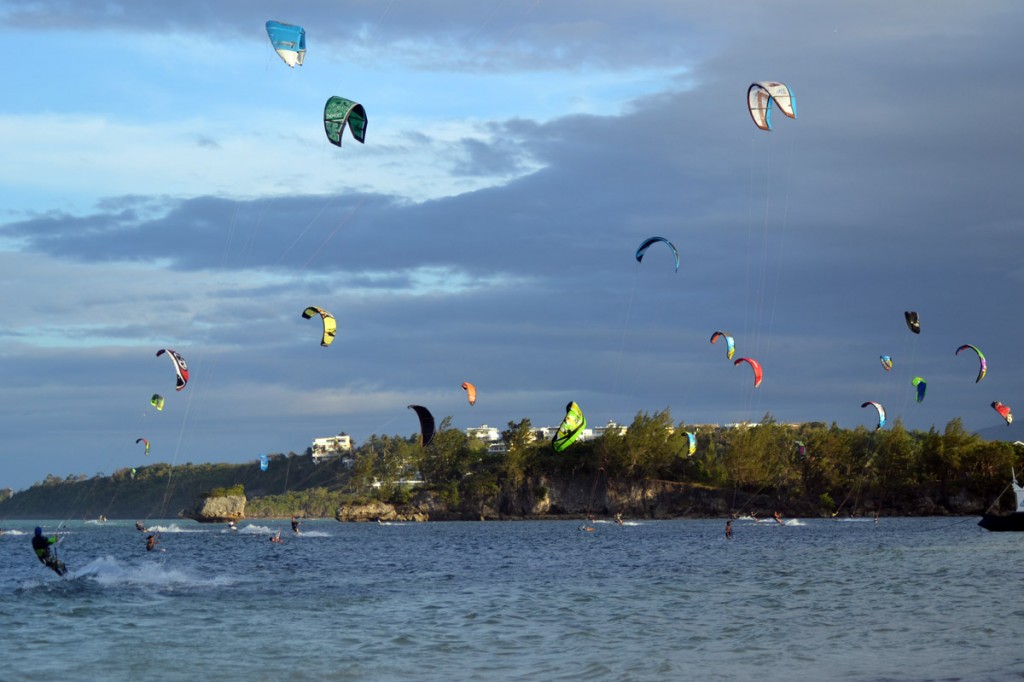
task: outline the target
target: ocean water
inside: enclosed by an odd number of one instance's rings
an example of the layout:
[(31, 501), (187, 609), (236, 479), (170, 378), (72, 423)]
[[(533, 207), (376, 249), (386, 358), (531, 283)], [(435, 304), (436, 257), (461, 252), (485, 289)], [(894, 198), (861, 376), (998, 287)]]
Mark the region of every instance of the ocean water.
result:
[[(735, 520), (733, 540), (724, 540), (724, 520), (597, 522), (595, 532), (582, 532), (579, 521), (531, 521), (398, 524), (341, 524), (331, 520), (307, 520), (295, 537), (286, 521), (243, 521), (238, 531), (183, 520), (149, 521), (161, 538), (156, 551), (146, 552), (144, 536), (131, 521), (67, 522), (58, 550), (71, 572), (63, 580), (38, 563), (30, 548), (31, 529), (40, 522), (4, 522), (0, 543), (0, 680), (437, 680), (1024, 680), (1024, 534), (985, 532), (971, 519), (883, 519), (879, 521), (791, 520), (788, 525)], [(280, 530), (284, 543), (268, 542)], [(49, 532), (59, 522), (42, 522)]]

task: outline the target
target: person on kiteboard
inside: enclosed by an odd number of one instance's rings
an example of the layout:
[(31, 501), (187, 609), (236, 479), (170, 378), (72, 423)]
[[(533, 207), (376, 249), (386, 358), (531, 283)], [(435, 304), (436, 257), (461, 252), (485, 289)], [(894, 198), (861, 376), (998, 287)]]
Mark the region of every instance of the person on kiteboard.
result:
[(141, 522), (142, 521), (136, 521), (135, 524), (135, 529), (141, 532), (146, 532), (146, 528), (145, 527)]
[(299, 530), (300, 522), (294, 515), (291, 520), (291, 526), (294, 534), (299, 534)]
[(151, 551), (155, 548), (158, 543), (158, 541), (155, 535), (149, 535), (147, 538), (146, 547), (147, 551)]
[(48, 538), (43, 535), (41, 527), (36, 527), (32, 541), (32, 547), (41, 563), (52, 569), (58, 575), (63, 576), (67, 571), (65, 565), (54, 555), (50, 551), (49, 546), (57, 543), (57, 535), (55, 534)]
[(728, 519), (725, 528), (725, 538), (732, 540), (732, 521)]

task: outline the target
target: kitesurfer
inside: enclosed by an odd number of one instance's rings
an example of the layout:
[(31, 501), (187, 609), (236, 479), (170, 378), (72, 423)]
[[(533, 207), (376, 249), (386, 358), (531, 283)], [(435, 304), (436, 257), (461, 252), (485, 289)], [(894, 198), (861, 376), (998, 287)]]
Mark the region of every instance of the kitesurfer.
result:
[(157, 538), (153, 535), (149, 535), (147, 538), (146, 547), (147, 551), (153, 551), (158, 543)]
[(135, 527), (138, 531), (142, 532), (146, 532), (147, 529), (145, 527), (141, 522), (142, 521), (136, 521), (135, 523)]
[(233, 531), (237, 531), (238, 530), (236, 525), (234, 521), (229, 521), (228, 526), (229, 524), (229, 529)]
[(63, 576), (67, 571), (64, 563), (51, 553), (49, 547), (57, 542), (57, 535), (55, 534), (48, 538), (43, 536), (41, 527), (36, 527), (32, 541), (32, 547), (41, 563), (52, 569), (57, 574)]
[(615, 520), (618, 525), (624, 525), (621, 512), (619, 512), (615, 514)]
[(270, 541), (273, 543), (282, 543), (282, 541), (280, 531), (279, 531), (274, 535), (270, 536)]
[(728, 519), (725, 528), (725, 537), (728, 541), (732, 539), (732, 521)]
[(299, 530), (300, 522), (294, 515), (291, 520), (291, 526), (294, 534), (299, 535)]
[(781, 525), (785, 525), (782, 519), (780, 512), (776, 511), (774, 513), (774, 519), (777, 523)]

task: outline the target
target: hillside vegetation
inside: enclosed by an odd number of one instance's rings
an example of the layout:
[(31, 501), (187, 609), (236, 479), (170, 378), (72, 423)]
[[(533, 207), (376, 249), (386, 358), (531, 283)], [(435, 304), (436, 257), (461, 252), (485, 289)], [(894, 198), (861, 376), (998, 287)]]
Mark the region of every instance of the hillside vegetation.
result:
[[(241, 485), (249, 500), (245, 514), (250, 517), (292, 516), (330, 517), (340, 505), (372, 500), (403, 504), (410, 502), (415, 492), (406, 481), (421, 480), (420, 491), (429, 491), (433, 503), (470, 518), (491, 509), (495, 514), (522, 515), (524, 497), (544, 499), (546, 482), (557, 481), (591, 491), (587, 509), (605, 490), (633, 482), (656, 481), (702, 491), (717, 490), (730, 500), (760, 498), (793, 515), (885, 513), (890, 514), (981, 513), (1006, 491), (1012, 466), (1021, 471), (1021, 450), (1009, 443), (986, 441), (964, 430), (959, 420), (950, 421), (943, 431), (907, 431), (899, 420), (886, 430), (846, 429), (814, 422), (797, 426), (778, 424), (768, 415), (758, 424), (728, 429), (675, 424), (668, 411), (638, 414), (624, 435), (613, 431), (555, 454), (548, 443), (532, 443), (530, 420), (509, 423), (502, 436), (509, 452), (494, 454), (443, 420), (429, 447), (420, 447), (418, 436), (373, 436), (355, 450), (349, 467), (336, 460), (315, 466), (309, 455), (273, 455), (265, 473), (255, 464), (154, 465), (93, 478), (52, 476), (0, 503), (0, 518), (157, 518), (173, 516), (210, 490)], [(697, 453), (688, 457), (688, 431), (697, 433)], [(1012, 496), (1002, 496), (1005, 510), (1012, 509)]]

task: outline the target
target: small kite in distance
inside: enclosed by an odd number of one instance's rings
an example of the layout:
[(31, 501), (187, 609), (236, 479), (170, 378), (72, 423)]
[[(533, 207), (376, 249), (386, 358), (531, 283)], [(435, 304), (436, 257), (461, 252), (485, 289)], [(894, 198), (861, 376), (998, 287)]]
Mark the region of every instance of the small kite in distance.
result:
[(585, 417), (577, 403), (571, 402), (566, 405), (566, 414), (555, 435), (552, 441), (552, 447), (557, 452), (562, 452), (574, 442), (587, 425)]
[(419, 419), (421, 432), (421, 446), (426, 447), (433, 438), (435, 426), (434, 418), (427, 408), (419, 405), (409, 405), (406, 407), (415, 411)]
[(872, 405), (877, 411), (878, 415), (878, 422), (876, 428), (878, 430), (884, 427), (886, 422), (886, 415), (884, 407), (880, 403), (872, 401), (867, 401), (860, 406), (864, 408)]
[(332, 314), (321, 308), (314, 306), (310, 306), (305, 309), (301, 315), (304, 319), (311, 319), (314, 315), (318, 315), (322, 318), (323, 328), (321, 346), (325, 347), (329, 347), (335, 338), (337, 326), (336, 320)]
[(905, 311), (905, 320), (908, 327), (914, 334), (920, 334), (921, 328), (918, 313), (914, 311)]
[(655, 236), (647, 239), (640, 245), (636, 252), (635, 256), (638, 263), (641, 262), (646, 250), (653, 244), (657, 242), (663, 242), (671, 249), (674, 257), (675, 269), (677, 273), (680, 263), (678, 251), (674, 245), (668, 240), (662, 237)]
[(732, 360), (735, 350), (734, 337), (723, 331), (715, 331), (710, 338), (710, 343), (715, 344), (719, 338), (723, 338), (726, 340), (727, 348), (727, 359)]
[(955, 355), (959, 355), (961, 351), (968, 349), (972, 350), (977, 354), (979, 361), (979, 371), (976, 379), (976, 383), (979, 383), (985, 376), (987, 372), (987, 362), (984, 355), (982, 353), (977, 347), (969, 344), (964, 344), (957, 349)]
[(302, 66), (306, 52), (305, 31), (303, 27), (272, 20), (265, 23), (268, 36), (275, 50), (281, 59), (290, 67)]
[(365, 143), (365, 138), (368, 121), (365, 109), (361, 104), (342, 97), (332, 96), (328, 100), (325, 106), (324, 117), (325, 132), (330, 143), (342, 147), (342, 136), (346, 127), (350, 129), (352, 137), (360, 143)]
[(920, 376), (912, 378), (912, 384), (916, 387), (917, 391), (917, 397), (916, 399), (918, 403), (922, 402), (925, 396), (926, 389), (927, 385), (924, 379)]
[(795, 97), (788, 86), (782, 83), (774, 82), (755, 82), (748, 87), (748, 110), (755, 124), (759, 129), (767, 131), (771, 130), (772, 124), (772, 109), (777, 105), (784, 115), (792, 119), (797, 118)]
[(1005, 420), (1008, 426), (1012, 423), (1013, 419), (1010, 407), (997, 401), (991, 403), (992, 408), (996, 410)]
[(177, 379), (176, 390), (181, 391), (186, 385), (189, 379), (189, 371), (186, 363), (182, 357), (176, 351), (169, 349), (162, 349), (157, 351), (156, 356), (158, 357), (166, 353), (172, 360), (175, 370)]
[(754, 378), (754, 388), (758, 387), (761, 383), (763, 374), (761, 366), (758, 361), (750, 358), (741, 357), (734, 361), (734, 366), (736, 366), (743, 362), (745, 362), (749, 364), (753, 370)]

